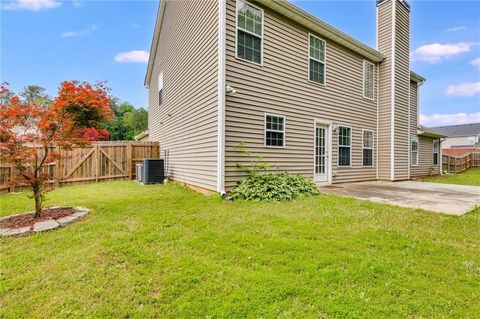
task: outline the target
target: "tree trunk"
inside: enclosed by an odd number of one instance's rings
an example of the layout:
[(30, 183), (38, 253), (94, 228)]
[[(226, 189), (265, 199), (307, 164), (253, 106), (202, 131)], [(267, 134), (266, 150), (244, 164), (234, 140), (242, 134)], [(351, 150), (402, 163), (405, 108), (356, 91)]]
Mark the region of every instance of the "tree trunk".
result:
[(34, 195), (35, 201), (35, 217), (39, 216), (41, 212), (42, 208), (42, 201), (41, 190), (39, 186), (37, 185), (36, 184), (33, 188)]

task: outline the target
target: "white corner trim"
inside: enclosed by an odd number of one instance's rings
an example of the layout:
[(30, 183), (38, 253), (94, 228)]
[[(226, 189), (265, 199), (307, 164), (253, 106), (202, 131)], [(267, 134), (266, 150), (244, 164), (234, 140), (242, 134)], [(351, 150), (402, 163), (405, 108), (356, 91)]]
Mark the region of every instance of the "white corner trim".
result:
[(395, 50), (396, 50), (395, 46), (396, 20), (396, 0), (391, 0), (392, 4), (392, 42), (391, 46), (392, 54), (391, 63), (392, 61), (391, 70), (391, 115), (391, 144), (390, 153), (391, 159), (390, 157), (391, 162), (390, 173), (390, 179), (393, 181), (395, 178), (395, 151), (394, 147), (395, 137), (394, 129), (395, 127), (394, 123), (395, 119), (395, 55)]
[(218, 12), (219, 16), (218, 23), (218, 72), (217, 76), (218, 84), (218, 131), (217, 160), (217, 192), (223, 195), (225, 192), (225, 110), (226, 70), (226, 0), (219, 0)]

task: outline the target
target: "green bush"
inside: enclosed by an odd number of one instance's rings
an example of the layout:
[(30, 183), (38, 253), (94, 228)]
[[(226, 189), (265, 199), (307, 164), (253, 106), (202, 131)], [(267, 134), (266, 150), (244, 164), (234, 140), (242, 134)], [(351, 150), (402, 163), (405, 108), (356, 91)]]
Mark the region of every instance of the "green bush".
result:
[(317, 195), (319, 193), (316, 184), (308, 178), (300, 175), (294, 175), (285, 172), (281, 173), (253, 173), (239, 183), (234, 190), (233, 198), (255, 201), (261, 201), (274, 202), (291, 200), (295, 198)]

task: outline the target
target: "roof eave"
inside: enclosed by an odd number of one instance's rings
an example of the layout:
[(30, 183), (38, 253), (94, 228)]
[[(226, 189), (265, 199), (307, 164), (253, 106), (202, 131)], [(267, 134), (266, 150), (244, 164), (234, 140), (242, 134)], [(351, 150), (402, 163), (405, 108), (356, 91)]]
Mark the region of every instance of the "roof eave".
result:
[(417, 135), (425, 137), (436, 138), (444, 138), (448, 136), (441, 134), (435, 132), (419, 129), (417, 129)]
[(158, 45), (164, 14), (165, 9), (166, 1), (160, 0), (159, 5), (157, 12), (157, 16), (156, 20), (154, 33), (152, 38), (152, 42), (150, 50), (148, 63), (147, 65), (147, 69), (144, 81), (144, 86), (148, 88), (150, 84), (152, 73), (155, 58), (158, 47)]
[(384, 55), (376, 50), (364, 44), (343, 32), (337, 29), (285, 0), (254, 0), (258, 3), (302, 25), (316, 33), (342, 45), (347, 48), (357, 53), (374, 62), (380, 62), (384, 60)]
[(423, 77), (416, 73), (412, 71), (410, 71), (410, 78), (413, 82), (420, 83), (424, 83), (426, 80), (427, 79)]

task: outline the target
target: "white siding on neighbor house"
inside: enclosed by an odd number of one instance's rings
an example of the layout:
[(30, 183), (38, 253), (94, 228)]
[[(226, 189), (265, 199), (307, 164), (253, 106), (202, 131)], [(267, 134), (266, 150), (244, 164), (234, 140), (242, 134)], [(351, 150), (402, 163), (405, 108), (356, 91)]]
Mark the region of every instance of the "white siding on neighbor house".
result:
[[(217, 93), (218, 41), (218, 1), (167, 1), (163, 24), (149, 88), (149, 141), (159, 141), (162, 157), (166, 149), (169, 153), (168, 166), (170, 175), (175, 180), (216, 191), (217, 177), (217, 146), (218, 124), (217, 115), (218, 98)], [(158, 106), (158, 76), (163, 70), (163, 104)]]
[[(313, 177), (314, 165), (314, 123), (316, 119), (330, 121), (336, 125), (344, 125), (352, 128), (352, 167), (337, 167), (337, 133), (333, 133), (332, 146), (333, 182), (372, 180), (376, 179), (376, 167), (362, 167), (362, 129), (372, 130), (377, 138), (377, 95), (375, 82), (374, 101), (363, 98), (363, 57), (327, 39), (321, 38), (326, 41), (326, 84), (322, 86), (308, 81), (309, 31), (288, 19), (268, 10), (264, 12), (263, 66), (235, 59), (235, 1), (227, 0), (227, 57), (226, 82), (236, 90), (236, 94), (226, 97), (226, 187), (230, 190), (243, 175), (236, 167), (237, 163), (246, 163), (250, 160), (235, 147), (242, 141), (246, 143), (248, 148), (255, 154), (263, 154), (266, 161), (282, 170)], [(264, 113), (270, 113), (285, 116), (286, 138), (284, 148), (269, 148), (264, 146)], [(377, 163), (375, 146), (374, 166)]]
[[(475, 145), (469, 144), (469, 136), (461, 136), (457, 137), (447, 137), (442, 143), (442, 148), (452, 148), (452, 146), (464, 146), (475, 147), (473, 146)], [(476, 142), (480, 141), (479, 140), (479, 137), (475, 135), (471, 135), (470, 137)]]

